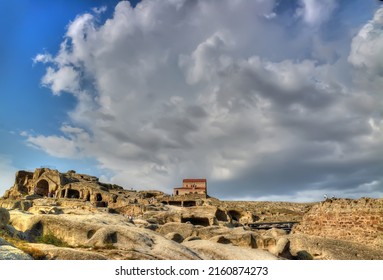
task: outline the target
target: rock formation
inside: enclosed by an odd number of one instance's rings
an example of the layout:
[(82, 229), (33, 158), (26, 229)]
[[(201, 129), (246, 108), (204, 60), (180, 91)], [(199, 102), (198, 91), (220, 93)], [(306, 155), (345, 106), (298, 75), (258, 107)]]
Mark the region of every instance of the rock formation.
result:
[[(215, 198), (192, 194), (171, 196), (159, 191), (138, 191), (100, 182), (96, 177), (69, 171), (65, 173), (41, 167), (33, 172), (21, 171), (17, 172), (14, 185), (8, 190), (0, 201), (0, 259), (120, 259), (167, 260), (188, 259), (192, 260), (209, 259), (383, 259), (382, 249), (382, 200), (363, 199), (359, 200), (331, 200), (319, 203), (249, 202), (221, 201)], [(257, 222), (286, 222), (288, 221), (301, 222), (295, 226), (290, 234), (284, 230), (275, 228), (268, 230), (252, 230), (250, 224)]]
[(8, 198), (15, 199), (27, 196), (78, 199), (91, 202), (96, 205), (101, 206), (106, 206), (110, 203), (116, 203), (117, 197), (117, 193), (123, 194), (127, 192), (121, 187), (116, 185), (100, 183), (97, 177), (81, 174), (77, 174), (75, 171), (71, 170), (65, 173), (60, 173), (59, 171), (46, 168), (38, 168), (34, 172), (22, 171), (18, 171), (16, 174), (15, 182), (12, 188), (5, 193), (4, 198)]

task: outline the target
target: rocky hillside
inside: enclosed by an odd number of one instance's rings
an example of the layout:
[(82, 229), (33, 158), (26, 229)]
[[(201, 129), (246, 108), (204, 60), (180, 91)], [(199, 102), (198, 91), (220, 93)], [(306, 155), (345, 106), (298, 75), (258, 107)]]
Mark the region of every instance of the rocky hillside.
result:
[[(188, 259), (192, 260), (209, 259), (215, 260), (236, 259), (383, 259), (382, 250), (360, 241), (356, 243), (343, 239), (330, 238), (309, 230), (312, 217), (323, 208), (323, 203), (305, 204), (282, 202), (257, 202), (223, 201), (213, 198), (205, 198), (197, 196), (170, 196), (158, 191), (144, 191), (126, 190), (119, 186), (102, 183), (95, 177), (76, 173), (72, 171), (65, 173), (47, 169), (38, 169), (34, 172), (19, 171), (16, 175), (15, 183), (0, 201), (0, 259), (134, 259), (153, 260)], [(289, 233), (282, 229), (254, 230), (250, 225), (269, 222), (295, 222), (302, 223), (294, 226), (293, 233)]]

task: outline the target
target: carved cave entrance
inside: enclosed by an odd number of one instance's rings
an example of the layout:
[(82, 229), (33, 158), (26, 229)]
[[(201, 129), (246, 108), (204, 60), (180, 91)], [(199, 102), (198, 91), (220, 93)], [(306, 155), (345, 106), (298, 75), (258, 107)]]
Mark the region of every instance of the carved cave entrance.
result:
[(184, 201), (183, 204), (184, 207), (191, 207), (196, 206), (196, 201)]
[(182, 206), (182, 202), (180, 201), (169, 201), (168, 203), (169, 205), (178, 206)]
[(67, 194), (68, 198), (80, 199), (78, 198), (80, 198), (80, 194), (78, 190), (70, 189), (68, 189), (68, 193)]
[(206, 226), (210, 226), (209, 219), (207, 218), (197, 217), (199, 218), (194, 217), (196, 218), (183, 218), (181, 219), (181, 223), (184, 223), (189, 222), (194, 225), (200, 225), (206, 227)]
[(40, 180), (36, 185), (36, 194), (43, 196), (48, 196), (49, 188), (49, 183), (45, 180)]
[(96, 197), (96, 206), (99, 207), (108, 207), (108, 202), (104, 201), (103, 202), (103, 198), (101, 194), (99, 193), (97, 193), (95, 199)]
[(218, 208), (215, 214), (216, 217), (218, 221), (222, 221), (226, 222), (228, 221), (227, 216), (224, 211), (223, 211), (219, 209)]
[(232, 221), (237, 221), (237, 222), (239, 221), (241, 217), (241, 213), (237, 211), (233, 210), (229, 210), (231, 211), (228, 211), (228, 215), (231, 217)]
[(99, 193), (97, 193), (96, 196), (96, 201), (102, 201), (102, 195)]

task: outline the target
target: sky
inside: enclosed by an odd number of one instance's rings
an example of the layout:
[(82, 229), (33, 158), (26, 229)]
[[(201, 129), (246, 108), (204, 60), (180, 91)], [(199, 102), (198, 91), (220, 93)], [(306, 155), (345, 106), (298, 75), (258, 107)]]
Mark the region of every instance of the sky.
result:
[(98, 176), (100, 180), (139, 190), (157, 189), (171, 194), (174, 187), (180, 187), (183, 178), (207, 178), (209, 195), (220, 199), (289, 201), (302, 202), (322, 200), (324, 195), (349, 198), (370, 197), (383, 197), (383, 5), (377, 0), (147, 0), (140, 1), (88, 0), (28, 0), (0, 1), (0, 196), (13, 184), (16, 171), (47, 167), (64, 172), (73, 169), (80, 173)]

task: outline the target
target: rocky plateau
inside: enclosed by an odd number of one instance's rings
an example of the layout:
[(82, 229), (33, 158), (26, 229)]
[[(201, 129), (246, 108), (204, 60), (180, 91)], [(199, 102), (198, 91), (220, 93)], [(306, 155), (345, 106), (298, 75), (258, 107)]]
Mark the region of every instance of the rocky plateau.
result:
[[(287, 259), (295, 260), (312, 259), (383, 259), (383, 200), (365, 198), (357, 200), (335, 199), (312, 203), (221, 201), (215, 198), (192, 195), (173, 196), (157, 191), (148, 191), (128, 190), (116, 185), (102, 183), (95, 177), (70, 171), (62, 174), (56, 170), (41, 168), (32, 172), (20, 171), (16, 174), (15, 183), (0, 200), (0, 259), (31, 259), (92, 260), (270, 260)], [(291, 231), (274, 227), (272, 223), (295, 222)], [(271, 224), (270, 228), (254, 229), (253, 224)]]

